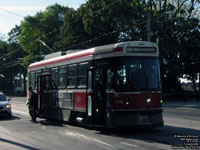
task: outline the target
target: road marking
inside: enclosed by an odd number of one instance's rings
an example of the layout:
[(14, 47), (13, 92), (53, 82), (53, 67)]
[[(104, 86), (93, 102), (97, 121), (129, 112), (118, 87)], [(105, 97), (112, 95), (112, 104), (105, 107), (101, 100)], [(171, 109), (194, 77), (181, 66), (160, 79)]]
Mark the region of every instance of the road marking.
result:
[(92, 139), (82, 134), (78, 133), (76, 133), (77, 135), (84, 138), (88, 140), (92, 140)]
[(92, 140), (101, 144), (103, 144), (107, 146), (114, 147), (114, 146), (105, 142), (101, 141), (97, 139), (94, 139)]
[(74, 136), (77, 137), (77, 136), (74, 132), (70, 132), (66, 130), (66, 135), (70, 136)]
[(24, 115), (29, 116), (28, 112), (19, 111), (15, 110), (11, 110), (15, 113), (24, 114)]
[(97, 142), (104, 145), (112, 147), (115, 147), (113, 145), (109, 144), (98, 139), (97, 139), (90, 137), (87, 136), (76, 132), (72, 132), (66, 131), (66, 135), (77, 137), (83, 138), (87, 140)]
[(24, 110), (28, 110), (28, 107), (22, 107), (14, 105), (12, 105), (12, 108), (23, 109)]
[(42, 126), (42, 129), (45, 129), (46, 127), (47, 126)]
[(120, 143), (125, 145), (134, 147), (138, 147), (138, 146), (133, 144), (122, 142), (120, 142)]

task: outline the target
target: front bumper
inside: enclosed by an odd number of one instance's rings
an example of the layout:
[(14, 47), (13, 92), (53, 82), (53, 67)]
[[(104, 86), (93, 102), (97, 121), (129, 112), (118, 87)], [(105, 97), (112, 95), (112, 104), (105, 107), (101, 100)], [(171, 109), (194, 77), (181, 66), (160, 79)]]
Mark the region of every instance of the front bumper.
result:
[(11, 116), (12, 114), (11, 108), (0, 107), (0, 116)]
[(149, 110), (141, 110), (123, 111), (113, 111), (113, 126), (119, 128), (136, 128), (145, 127), (149, 128), (160, 127), (164, 125), (163, 117), (162, 113), (162, 109), (153, 109)]

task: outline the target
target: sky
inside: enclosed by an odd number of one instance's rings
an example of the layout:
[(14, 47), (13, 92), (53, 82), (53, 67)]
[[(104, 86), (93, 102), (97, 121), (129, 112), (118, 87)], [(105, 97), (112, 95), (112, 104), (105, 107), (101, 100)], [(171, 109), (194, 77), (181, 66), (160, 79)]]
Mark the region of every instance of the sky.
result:
[(21, 22), (25, 16), (34, 16), (37, 12), (44, 11), (47, 6), (53, 5), (56, 3), (61, 4), (59, 5), (71, 7), (75, 9), (79, 8), (80, 5), (85, 3), (87, 1), (85, 0), (0, 0), (0, 35), (6, 37), (8, 32), (17, 25), (20, 25)]

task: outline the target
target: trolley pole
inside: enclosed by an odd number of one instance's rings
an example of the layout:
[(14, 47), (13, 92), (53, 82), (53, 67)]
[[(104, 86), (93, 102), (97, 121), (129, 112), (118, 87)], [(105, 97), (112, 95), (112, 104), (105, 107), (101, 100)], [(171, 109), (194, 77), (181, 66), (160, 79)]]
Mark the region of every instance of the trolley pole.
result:
[(38, 41), (42, 43), (43, 45), (44, 46), (49, 50), (52, 52), (54, 51), (43, 41), (39, 39)]

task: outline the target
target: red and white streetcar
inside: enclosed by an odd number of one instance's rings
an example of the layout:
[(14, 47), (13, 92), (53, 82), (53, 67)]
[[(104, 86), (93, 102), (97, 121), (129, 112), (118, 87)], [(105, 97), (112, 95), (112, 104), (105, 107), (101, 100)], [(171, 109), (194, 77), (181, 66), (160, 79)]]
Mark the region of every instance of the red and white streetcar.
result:
[(39, 117), (44, 118), (50, 118), (73, 122), (77, 121), (89, 126), (101, 126), (111, 128), (133, 128), (137, 126), (141, 126), (158, 127), (163, 125), (163, 119), (161, 101), (161, 89), (159, 59), (159, 52), (158, 47), (155, 43), (143, 41), (130, 41), (91, 48), (86, 50), (76, 51), (62, 55), (62, 52), (49, 55), (42, 61), (31, 64), (28, 69), (28, 84), (37, 92), (39, 103), (38, 102)]

